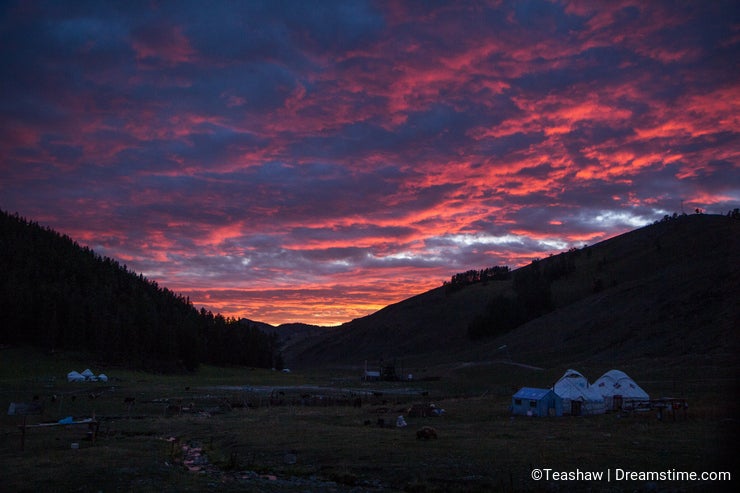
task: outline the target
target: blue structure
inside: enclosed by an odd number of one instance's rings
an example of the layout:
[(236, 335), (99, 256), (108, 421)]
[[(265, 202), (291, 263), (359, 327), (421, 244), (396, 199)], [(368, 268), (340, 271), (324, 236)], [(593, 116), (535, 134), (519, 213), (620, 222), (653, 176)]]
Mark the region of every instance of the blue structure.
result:
[(545, 389), (522, 387), (512, 398), (512, 404), (511, 408), (514, 415), (538, 416), (563, 416), (563, 405), (562, 398), (557, 395), (552, 389)]

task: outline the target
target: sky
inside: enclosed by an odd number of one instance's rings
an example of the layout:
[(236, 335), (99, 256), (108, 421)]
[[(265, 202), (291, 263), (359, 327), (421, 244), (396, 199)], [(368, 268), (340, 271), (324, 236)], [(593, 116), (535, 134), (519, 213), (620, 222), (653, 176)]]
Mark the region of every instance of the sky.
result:
[(390, 1), (26, 1), (0, 3), (0, 208), (54, 229), (216, 313), (277, 324), (293, 322), (335, 326), (436, 287), (457, 272), (499, 265), (520, 266), (542, 257), (609, 238), (678, 212), (726, 213), (740, 204), (740, 4), (734, 1)]

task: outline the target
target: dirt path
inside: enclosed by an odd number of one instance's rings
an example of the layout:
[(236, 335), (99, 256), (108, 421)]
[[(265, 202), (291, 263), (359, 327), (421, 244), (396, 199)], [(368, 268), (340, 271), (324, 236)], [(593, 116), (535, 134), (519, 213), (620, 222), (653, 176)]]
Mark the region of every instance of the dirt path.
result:
[(472, 362), (464, 362), (459, 364), (454, 368), (457, 369), (478, 366), (498, 364), (502, 364), (516, 366), (533, 370), (540, 371), (544, 370), (543, 368), (527, 364), (514, 362), (509, 360), (501, 359), (497, 360), (478, 361)]

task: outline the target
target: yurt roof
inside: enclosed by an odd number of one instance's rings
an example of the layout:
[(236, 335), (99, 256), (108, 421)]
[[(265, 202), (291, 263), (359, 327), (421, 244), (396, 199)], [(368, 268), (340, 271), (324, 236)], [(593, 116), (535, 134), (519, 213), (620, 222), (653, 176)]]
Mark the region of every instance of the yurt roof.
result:
[(575, 370), (568, 370), (554, 386), (555, 393), (562, 398), (574, 400), (581, 399), (585, 401), (603, 401), (602, 395), (592, 387), (588, 387), (588, 382), (584, 376)]
[(610, 370), (595, 381), (592, 387), (597, 389), (603, 396), (612, 395), (621, 395), (627, 397), (633, 397), (648, 399), (649, 395), (631, 378), (625, 373), (619, 370)]

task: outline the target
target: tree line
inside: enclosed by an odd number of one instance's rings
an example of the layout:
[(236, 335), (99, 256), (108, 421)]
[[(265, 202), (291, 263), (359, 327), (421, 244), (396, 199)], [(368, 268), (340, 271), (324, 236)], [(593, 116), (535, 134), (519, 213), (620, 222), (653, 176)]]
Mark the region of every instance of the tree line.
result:
[(469, 270), (465, 272), (454, 274), (449, 281), (444, 281), (443, 285), (448, 292), (453, 291), (468, 285), (476, 283), (484, 283), (490, 281), (501, 281), (511, 279), (511, 272), (509, 266), (494, 266), (488, 268), (477, 270)]
[(49, 228), (0, 210), (0, 300), (0, 311), (3, 315), (0, 331), (0, 343), (33, 345), (53, 350), (63, 349), (88, 352), (110, 363), (157, 371), (194, 370), (200, 363), (262, 367), (283, 366), (277, 336), (264, 333), (256, 327), (238, 320), (195, 308), (189, 299), (162, 287), (111, 258), (104, 257)]
[(574, 272), (576, 268), (575, 260), (580, 254), (580, 250), (573, 248), (568, 251), (549, 258), (545, 261), (535, 259), (528, 265), (517, 270), (513, 276), (512, 285), (514, 296), (500, 294), (491, 299), (483, 313), (475, 317), (468, 325), (468, 338), (475, 340), (500, 335), (553, 310), (554, 306), (552, 301), (551, 286), (553, 282)]

